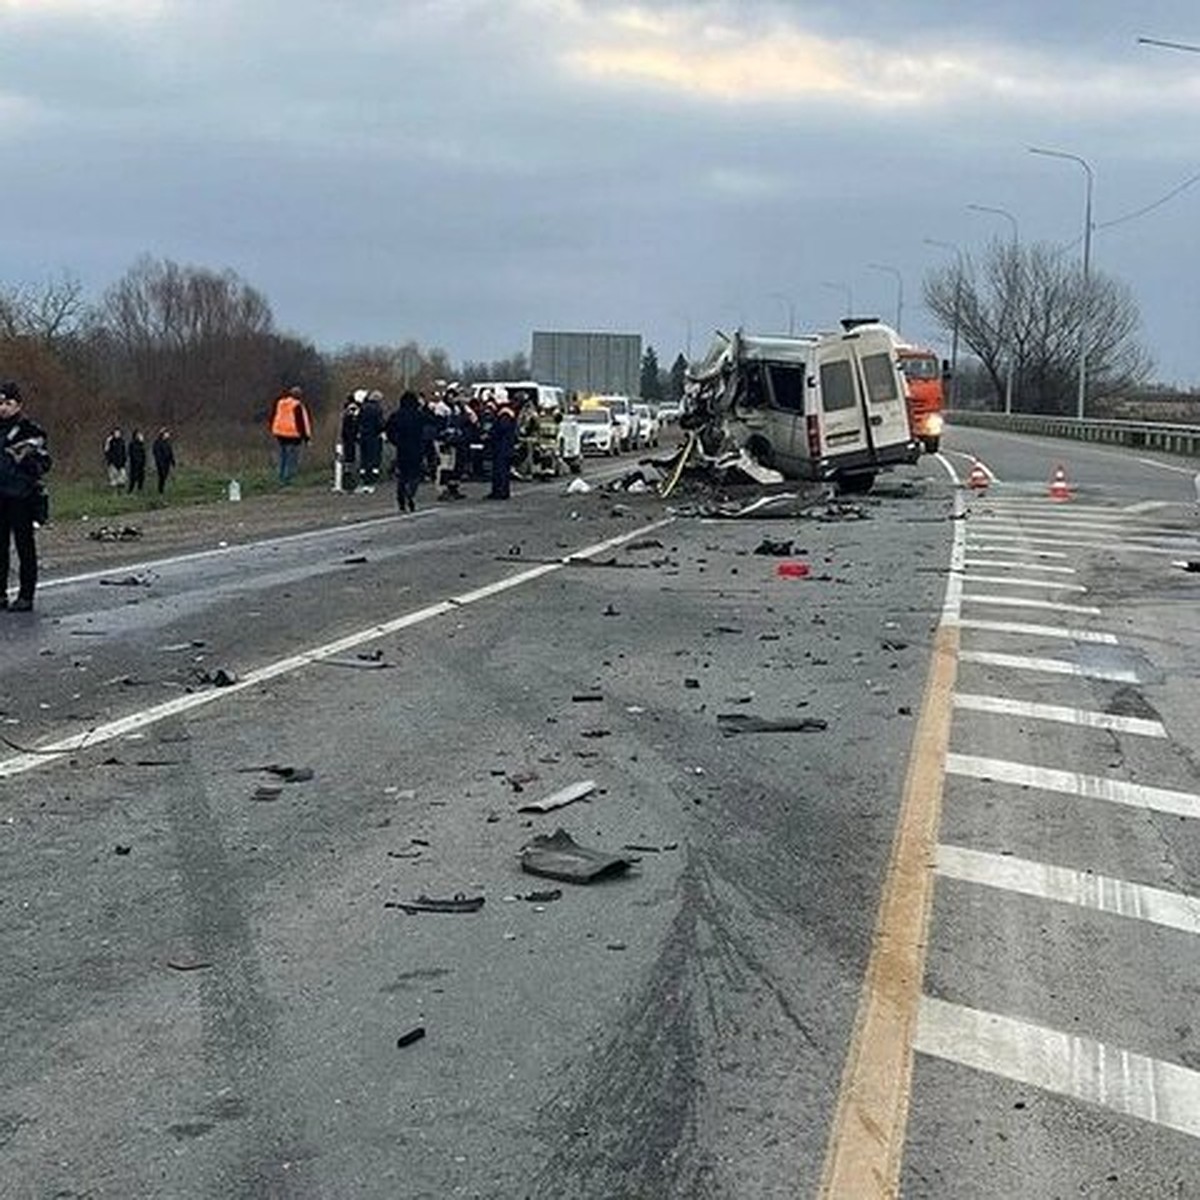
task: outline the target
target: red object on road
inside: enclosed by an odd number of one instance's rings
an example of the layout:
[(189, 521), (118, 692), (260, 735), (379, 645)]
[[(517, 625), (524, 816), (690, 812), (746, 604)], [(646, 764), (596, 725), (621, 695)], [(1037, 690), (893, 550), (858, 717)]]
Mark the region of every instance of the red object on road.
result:
[(973, 464), (967, 480), (967, 486), (972, 489), (978, 491), (986, 490), (990, 482), (988, 474), (978, 459), (973, 459)]
[(779, 563), (776, 569), (777, 576), (781, 578), (803, 578), (810, 576), (810, 565), (806, 562), (795, 560), (790, 560)]

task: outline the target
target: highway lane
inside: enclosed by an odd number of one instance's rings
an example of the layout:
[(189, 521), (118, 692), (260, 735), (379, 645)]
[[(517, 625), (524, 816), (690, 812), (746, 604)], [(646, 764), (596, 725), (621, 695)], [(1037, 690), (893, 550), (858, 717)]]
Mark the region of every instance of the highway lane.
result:
[[(384, 669), (307, 662), (112, 741), (0, 780), (5, 874), (0, 914), (8, 1056), (0, 1068), (0, 1182), (12, 1195), (791, 1196), (817, 1193), (876, 926), (956, 530), (963, 567), (947, 593), (956, 646), (941, 819), (924, 871), (934, 868), (931, 927), (899, 931), (929, 945), (922, 985), (914, 991), (912, 1076), (893, 1153), (905, 1196), (1185, 1195), (1199, 1178), (1195, 1134), (1166, 1119), (1192, 1096), (1200, 849), (1196, 836), (1196, 580), (1169, 565), (1196, 546), (1189, 477), (1154, 468), (999, 440), (985, 455), (1001, 481), (955, 522), (949, 473), (933, 460), (886, 482), (867, 522), (674, 522), (657, 500), (528, 490), (513, 506), (461, 505), (378, 526), (155, 568), (148, 589), (82, 580), (47, 590), (40, 622), (0, 626), (6, 728), (24, 745), (209, 690), (194, 675), (220, 663), (244, 676), (413, 613), (415, 622), (336, 652), (342, 662), (381, 648)], [(646, 847), (633, 874), (540, 905), (508, 898), (548, 884), (519, 873), (516, 851), (532, 833), (561, 826), (594, 845)], [(719, 712), (824, 717), (827, 733), (719, 736)], [(792, 537), (819, 578), (782, 581), (752, 549), (763, 535)], [(516, 812), (520, 801), (585, 776), (599, 781), (599, 796), (543, 818)], [(382, 904), (421, 893), (485, 895), (480, 914), (407, 916)], [(268, 760), (312, 765), (317, 777), (264, 802), (249, 798), (265, 777), (238, 770)], [(631, 535), (662, 545), (599, 551), (624, 567), (554, 567), (566, 552)], [(1081, 491), (1068, 506), (1044, 500), (1049, 468), (1064, 458)], [(474, 600), (473, 593), (540, 569), (548, 573)], [(420, 1022), (427, 1038), (404, 1049), (395, 1038)]]
[[(1072, 444), (959, 429), (948, 444), (980, 455), (999, 481), (971, 503), (963, 534), (965, 558), (959, 652), (927, 969), (919, 1011), (903, 1195), (1184, 1197), (1200, 1190), (1200, 1050), (1195, 1015), (1200, 986), (1200, 763), (1194, 751), (1200, 731), (1200, 626), (1195, 617), (1200, 587), (1171, 560), (1199, 556), (1191, 464)], [(1074, 488), (1072, 501), (1054, 504), (1045, 495), (1051, 471), (1061, 462)]]
[[(654, 497), (562, 496), (559, 488), (527, 489), (513, 505), (462, 504), (367, 529), (156, 566), (148, 588), (79, 580), (46, 589), (39, 620), (0, 625), (7, 734), (22, 746), (43, 745), (174, 702), (208, 701), (73, 753), (25, 760), (15, 749), (0, 767), (4, 877), (0, 908), (6, 1050), (0, 1065), (0, 1183), (6, 1196), (782, 1195), (814, 1192), (858, 994), (943, 584), (952, 492), (945, 471), (930, 462), (883, 487), (866, 520), (714, 523), (670, 515)], [(641, 847), (633, 874), (536, 903), (510, 898), (553, 883), (520, 873), (517, 852), (532, 835), (561, 826), (589, 845)], [(720, 713), (822, 718), (826, 732), (720, 736)], [(598, 781), (596, 798), (542, 818), (518, 812), (520, 802), (584, 777)], [(408, 916), (384, 903), (459, 892), (486, 897), (478, 914)], [(751, 553), (764, 535), (789, 537), (812, 571), (808, 579), (778, 578), (776, 559)], [(254, 801), (267, 776), (241, 769), (272, 762), (311, 766), (316, 778)], [(195, 674), (221, 665), (250, 682), (242, 690), (209, 688)], [(562, 566), (563, 555), (616, 538), (628, 544), (597, 551), (601, 566)], [(405, 1048), (396, 1039), (419, 1024), (428, 1036)], [(349, 637), (330, 663), (314, 652)]]

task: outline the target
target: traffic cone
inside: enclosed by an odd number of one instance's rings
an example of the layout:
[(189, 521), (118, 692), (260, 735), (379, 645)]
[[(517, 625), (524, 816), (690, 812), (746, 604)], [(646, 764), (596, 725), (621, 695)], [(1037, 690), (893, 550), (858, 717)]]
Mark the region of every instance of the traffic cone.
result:
[(1071, 499), (1071, 492), (1063, 466), (1059, 464), (1055, 469), (1049, 484), (1049, 498), (1054, 501), (1067, 501)]
[(973, 459), (973, 464), (967, 480), (967, 486), (971, 489), (977, 491), (985, 491), (989, 485), (989, 476), (978, 459)]

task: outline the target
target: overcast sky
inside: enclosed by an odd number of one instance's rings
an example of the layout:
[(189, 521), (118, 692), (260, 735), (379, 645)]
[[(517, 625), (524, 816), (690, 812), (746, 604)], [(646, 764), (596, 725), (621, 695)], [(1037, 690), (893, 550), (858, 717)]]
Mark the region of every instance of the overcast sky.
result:
[(1084, 171), (1075, 163), (1029, 155), (1031, 144), (1083, 155), (1096, 171), (1093, 267), (1127, 280), (1142, 310), (1144, 343), (1164, 381), (1200, 385), (1198, 183), (1138, 219), (1122, 220), (1200, 172), (1200, 55), (1138, 45), (1138, 35), (1200, 44), (1200, 6), (1193, 0), (1006, 0), (986, 5), (953, 0), (606, 2), (602, 0), (0, 0), (0, 131), (4, 188), (0, 283), (37, 283), (66, 269), (99, 293), (144, 253), (236, 272), (269, 296), (279, 324), (330, 350), (345, 342), (417, 340), (446, 348), (453, 360), (497, 358), (525, 348), (532, 328), (640, 331), (667, 364), (690, 338), (698, 355), (715, 326), (775, 330), (834, 325), (852, 292), (855, 310), (895, 317), (897, 277), (904, 281), (906, 332), (918, 339), (935, 335), (919, 300), (922, 274), (954, 256), (924, 241), (937, 238), (974, 253), (1011, 228), (1003, 217), (969, 211), (969, 203), (1005, 208), (1018, 220), (1021, 240), (1077, 243), (1083, 228)]

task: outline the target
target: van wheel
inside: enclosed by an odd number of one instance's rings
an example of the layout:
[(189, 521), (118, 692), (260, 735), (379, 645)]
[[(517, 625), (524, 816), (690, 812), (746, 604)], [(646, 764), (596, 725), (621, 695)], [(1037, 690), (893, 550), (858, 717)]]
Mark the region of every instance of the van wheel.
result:
[(754, 436), (747, 442), (745, 449), (756, 462), (764, 467), (774, 468), (773, 453), (771, 445), (765, 438)]
[(875, 481), (876, 475), (872, 472), (865, 472), (838, 476), (836, 482), (838, 492), (845, 494), (864, 494), (869, 492)]
[(924, 439), (924, 447), (927, 453), (935, 454), (939, 451), (940, 445), (940, 437), (928, 437)]

